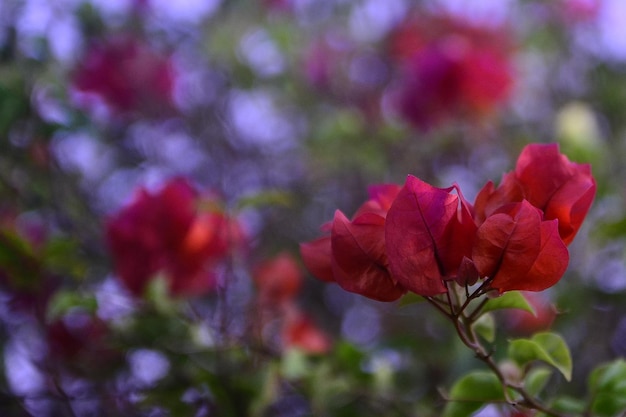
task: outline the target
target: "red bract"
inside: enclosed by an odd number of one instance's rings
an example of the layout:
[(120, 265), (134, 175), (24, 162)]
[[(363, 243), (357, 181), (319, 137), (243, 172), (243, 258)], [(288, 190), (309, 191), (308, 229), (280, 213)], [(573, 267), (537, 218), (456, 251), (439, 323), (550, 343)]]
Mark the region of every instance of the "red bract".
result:
[(210, 268), (227, 255), (232, 243), (231, 238), (232, 230), (238, 230), (233, 221), (220, 212), (199, 213), (197, 207), (199, 200), (196, 192), (183, 178), (169, 181), (158, 193), (150, 193), (144, 189), (140, 190), (133, 202), (108, 221), (106, 228), (106, 235), (117, 273), (128, 289), (136, 296), (142, 295), (148, 284), (157, 274), (162, 273), (167, 281), (172, 295), (184, 295), (206, 292), (214, 286), (214, 274)]
[(120, 37), (93, 44), (75, 71), (74, 78), (74, 84), (77, 89), (84, 92), (94, 93), (102, 97), (108, 105), (118, 112), (126, 113), (140, 110), (159, 113), (173, 107), (172, 96), (174, 84), (174, 70), (169, 58), (161, 56), (137, 39), (129, 37)]
[(123, 363), (123, 352), (115, 348), (112, 337), (113, 333), (105, 322), (85, 312), (75, 311), (64, 317), (56, 319), (46, 326), (46, 339), (48, 347), (48, 358), (52, 363), (65, 366), (70, 370), (80, 375), (89, 375), (96, 378), (100, 374), (108, 374)]
[(475, 206), (477, 218), (483, 220), (502, 205), (512, 202), (519, 202), (523, 199), (543, 211), (545, 219), (558, 219), (559, 234), (566, 244), (571, 243), (579, 229), (595, 197), (596, 185), (589, 164), (579, 164), (570, 162), (566, 156), (560, 153), (557, 144), (532, 144), (525, 147), (519, 156), (515, 170), (505, 175), (497, 190), (492, 183), (488, 183), (477, 196)]
[(300, 246), (306, 268), (318, 278), (327, 281), (334, 281), (347, 291), (354, 292), (379, 301), (392, 301), (399, 298), (405, 291), (389, 273), (385, 248), (385, 216), (390, 203), (398, 192), (398, 185), (384, 185), (370, 189), (370, 199), (360, 207), (351, 221), (341, 211), (337, 210), (330, 228), (331, 235)]
[(478, 277), (470, 262), (472, 244), (476, 230), (468, 204), (461, 195), (450, 194), (453, 189), (459, 191), (457, 186), (444, 189), (434, 187), (410, 175), (387, 214), (385, 239), (391, 273), (400, 285), (420, 295), (431, 296), (447, 292), (444, 280), (455, 279), (462, 283), (472, 284)]
[(302, 274), (300, 268), (291, 255), (285, 252), (258, 265), (253, 274), (253, 278), (258, 287), (259, 295), (262, 304), (270, 306), (275, 305), (280, 305), (290, 301), (299, 293), (302, 283)]
[(413, 16), (398, 27), (392, 34), (390, 41), (391, 58), (396, 61), (400, 80), (394, 91), (394, 100), (400, 114), (410, 123), (421, 129), (427, 129), (449, 116), (457, 116), (473, 119), (479, 118), (492, 112), (496, 106), (507, 98), (512, 88), (513, 78), (508, 35), (501, 29), (480, 28), (457, 19)]
[(541, 291), (555, 284), (565, 272), (570, 258), (567, 249), (559, 235), (556, 220), (542, 221), (542, 212), (525, 200), (520, 203), (505, 205), (488, 217), (477, 230), (475, 243), (472, 253), (472, 259), (481, 277), (487, 277), (492, 280), (490, 286), (501, 292), (516, 290)]
[(502, 292), (514, 290), (543, 291), (558, 282), (565, 272), (569, 261), (569, 254), (566, 246), (573, 239), (592, 203), (596, 188), (589, 166), (573, 163), (559, 153), (557, 145), (534, 145), (526, 146), (520, 156), (515, 170), (505, 175), (501, 185), (497, 188), (490, 182), (480, 191), (473, 207), (466, 201), (457, 185), (447, 188), (436, 188), (410, 175), (402, 188), (388, 186), (370, 189), (372, 198), (360, 207), (351, 220), (338, 210), (332, 222), (325, 226), (331, 235), (301, 245), (301, 253), (308, 270), (322, 280), (337, 282), (343, 289), (383, 301), (395, 300), (406, 290), (428, 297), (448, 292), (447, 281), (454, 280), (460, 285), (471, 285), (484, 278), (484, 290), (494, 289)]
[(308, 353), (317, 354), (328, 352), (331, 347), (331, 342), (327, 334), (320, 330), (308, 316), (297, 310), (293, 310), (287, 314), (283, 327), (281, 337), (284, 348), (295, 348), (300, 349)]
[(322, 281), (333, 282), (335, 281), (332, 269), (332, 257), (331, 236), (325, 236), (312, 241), (300, 244), (300, 252), (307, 270), (314, 276)]

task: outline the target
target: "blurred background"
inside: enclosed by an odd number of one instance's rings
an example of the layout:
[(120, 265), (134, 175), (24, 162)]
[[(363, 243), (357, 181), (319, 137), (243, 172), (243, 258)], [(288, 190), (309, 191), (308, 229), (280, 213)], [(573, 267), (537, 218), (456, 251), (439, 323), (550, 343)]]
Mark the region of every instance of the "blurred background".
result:
[[(302, 268), (297, 244), (316, 238), (337, 208), (350, 217), (366, 198), (369, 184), (402, 183), (409, 173), (442, 188), (457, 182), (470, 202), (488, 179), (496, 182), (513, 167), (521, 147), (532, 142), (556, 142), (572, 161), (591, 164), (599, 188), (595, 203), (571, 248), (570, 268), (558, 285), (532, 298), (539, 316), (499, 314), (497, 346), (508, 339), (551, 327), (565, 337), (574, 355), (574, 377), (570, 384), (556, 377), (550, 389), (573, 398), (584, 396), (587, 374), (597, 363), (626, 355), (626, 2), (619, 0), (384, 0), (0, 0), (0, 347), (0, 414), (4, 416), (437, 416), (444, 402), (440, 389), (478, 363), (426, 304), (377, 303), (315, 279)], [(202, 196), (237, 225), (237, 241), (214, 269), (214, 289), (206, 294), (178, 296), (155, 284), (141, 297), (131, 293), (116, 267), (106, 229), (140, 194), (155, 195), (173, 178), (183, 178)], [(494, 406), (480, 411), (482, 416), (507, 416)], [(141, 253), (128, 253), (135, 263), (144, 263)]]

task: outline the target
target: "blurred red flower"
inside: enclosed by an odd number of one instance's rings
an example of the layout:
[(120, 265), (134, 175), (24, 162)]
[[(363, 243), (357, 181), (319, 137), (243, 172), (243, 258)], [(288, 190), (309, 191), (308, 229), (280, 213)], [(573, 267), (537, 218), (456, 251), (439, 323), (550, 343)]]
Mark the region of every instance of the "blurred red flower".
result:
[(119, 113), (127, 113), (140, 112), (144, 114), (160, 114), (170, 111), (173, 107), (172, 97), (175, 78), (174, 69), (170, 58), (156, 52), (140, 40), (129, 36), (120, 36), (93, 43), (74, 71), (73, 78), (73, 85), (77, 90), (98, 95), (115, 111)]
[(308, 316), (295, 308), (286, 315), (282, 330), (281, 339), (284, 348), (295, 348), (300, 349), (308, 353), (316, 354), (325, 353), (329, 351), (331, 347), (331, 341), (327, 334), (320, 330)]
[(113, 258), (117, 274), (133, 295), (138, 296), (142, 295), (150, 281), (158, 274), (163, 274), (173, 295), (188, 295), (205, 293), (215, 286), (215, 276), (212, 267), (227, 256), (231, 248), (242, 243), (243, 235), (237, 222), (218, 210), (199, 212), (201, 200), (194, 188), (184, 179), (175, 179), (168, 182), (158, 193), (151, 193), (144, 189), (140, 189), (132, 203), (108, 220), (106, 227), (106, 236)]
[(45, 338), (47, 345), (47, 367), (54, 366), (62, 366), (64, 372), (68, 370), (77, 375), (86, 376), (93, 378), (110, 375), (124, 364), (125, 352), (117, 347), (114, 338), (114, 333), (107, 323), (92, 314), (85, 311), (75, 310), (46, 324), (45, 333)]
[(393, 101), (400, 115), (410, 123), (421, 129), (428, 129), (451, 116), (475, 120), (491, 114), (499, 104), (505, 101), (511, 93), (514, 77), (511, 55), (512, 51), (510, 36), (505, 28), (489, 28), (475, 25), (457, 18), (413, 15), (397, 26), (390, 36), (389, 41), (390, 56), (399, 75), (399, 81), (393, 89)]
[(262, 305), (271, 306), (281, 305), (292, 300), (299, 292), (302, 285), (302, 273), (299, 266), (295, 260), (290, 254), (283, 252), (274, 257), (259, 264), (255, 269), (253, 273), (253, 277), (258, 289), (260, 301)]
[(309, 316), (300, 309), (296, 299), (302, 287), (302, 275), (301, 268), (291, 254), (283, 252), (262, 262), (253, 270), (253, 279), (256, 284), (258, 295), (258, 309), (254, 311), (254, 327), (261, 330), (261, 335), (265, 342), (276, 340), (275, 347), (280, 350), (285, 350), (291, 348), (297, 348), (309, 353), (324, 353), (330, 349), (331, 344), (329, 336), (318, 328)]
[(325, 229), (330, 231), (330, 236), (326, 236), (308, 243), (300, 244), (301, 252), (305, 265), (310, 272), (321, 280), (337, 282), (346, 291), (357, 293), (379, 301), (391, 301), (399, 298), (406, 290), (399, 285), (388, 269), (387, 255), (385, 249), (385, 218), (391, 203), (401, 188), (396, 185), (381, 185), (370, 189), (370, 199), (359, 208), (351, 221), (341, 211), (337, 210), (333, 220)]

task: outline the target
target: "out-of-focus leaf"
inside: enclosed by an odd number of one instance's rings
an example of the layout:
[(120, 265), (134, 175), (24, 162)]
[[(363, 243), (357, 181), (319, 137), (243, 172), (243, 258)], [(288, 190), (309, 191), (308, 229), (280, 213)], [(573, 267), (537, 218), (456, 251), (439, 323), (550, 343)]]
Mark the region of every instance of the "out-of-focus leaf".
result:
[(482, 308), (482, 313), (484, 313), (495, 310), (504, 309), (519, 309), (527, 311), (536, 316), (536, 312), (523, 295), (517, 291), (509, 291), (498, 297), (489, 299)]
[(622, 217), (624, 218), (612, 222), (606, 223), (599, 223), (594, 233), (595, 234), (607, 239), (613, 239), (620, 238), (626, 236), (626, 217)]
[(493, 342), (495, 339), (496, 331), (495, 324), (495, 320), (491, 314), (483, 314), (473, 325), (475, 330), (477, 334), (484, 338), (488, 342)]
[(76, 254), (79, 250), (79, 246), (75, 241), (67, 239), (53, 239), (48, 242), (44, 248), (42, 254), (42, 258), (47, 270), (54, 273), (63, 274), (69, 274), (75, 277), (83, 277), (87, 267), (77, 258)]
[(268, 366), (262, 374), (262, 381), (261, 388), (258, 395), (255, 400), (251, 403), (250, 407), (252, 416), (262, 416), (265, 409), (273, 402), (274, 402), (280, 393), (280, 384), (281, 382), (279, 370), (277, 366)]
[(543, 367), (536, 367), (538, 368), (531, 369), (526, 376), (524, 382), (524, 387), (527, 392), (533, 396), (538, 396), (540, 392), (544, 389), (553, 371), (551, 369)]
[[(557, 398), (551, 403), (549, 407), (552, 411), (566, 414), (567, 415), (582, 415), (585, 411), (585, 402), (580, 399), (567, 396), (563, 396)], [(545, 413), (539, 412), (535, 417), (548, 417)]]
[(554, 333), (545, 332), (536, 334), (530, 339), (517, 339), (510, 342), (508, 352), (510, 358), (515, 360), (521, 367), (535, 360), (540, 360), (558, 369), (568, 381), (571, 380), (572, 366), (572, 361), (569, 349), (562, 337)]
[(0, 232), (0, 267), (9, 278), (13, 287), (21, 289), (33, 289), (38, 287), (41, 283), (41, 264), (40, 260), (35, 254), (31, 245), (24, 239), (15, 232), (8, 230), (4, 230)]
[(249, 196), (243, 197), (238, 201), (238, 208), (262, 207), (267, 206), (278, 206), (289, 207), (293, 202), (293, 196), (287, 192), (276, 190), (269, 190)]
[(169, 285), (167, 279), (162, 275), (158, 275), (152, 279), (151, 279), (145, 291), (145, 298), (150, 301), (159, 312), (167, 315), (173, 313), (175, 310), (175, 302), (170, 295), (169, 290)]
[(443, 412), (443, 417), (467, 417), (482, 407), (485, 403), (502, 401), (505, 399), (502, 385), (498, 379), (493, 373), (486, 371), (474, 371), (462, 377), (456, 381), (451, 390), (448, 397), (448, 401)]
[(626, 411), (626, 361), (619, 359), (610, 363), (602, 365), (593, 370), (589, 378), (589, 388), (591, 395), (591, 410), (594, 415), (605, 417), (612, 417), (618, 415)]
[(21, 80), (16, 80), (14, 85), (11, 87), (0, 85), (0, 135), (4, 136), (15, 122), (17, 120), (27, 114), (29, 109), (28, 98), (23, 90), (24, 86)]
[(353, 345), (346, 342), (341, 342), (343, 343), (338, 343), (335, 349), (335, 353), (337, 358), (337, 362), (346, 368), (353, 372), (361, 373), (363, 369), (361, 369), (365, 356), (363, 352), (359, 350)]
[(301, 378), (307, 375), (310, 369), (310, 366), (306, 353), (299, 349), (289, 349), (282, 355), (281, 366), (281, 370), (284, 376), (289, 379), (296, 379)]
[(408, 292), (408, 293), (401, 297), (398, 304), (401, 307), (414, 304), (419, 303), (426, 301), (427, 300), (423, 297), (417, 294), (410, 292)]
[(47, 313), (48, 317), (51, 321), (65, 314), (69, 311), (75, 308), (81, 308), (91, 313), (95, 313), (98, 307), (97, 301), (94, 295), (85, 295), (72, 291), (58, 291), (54, 296), (50, 302)]

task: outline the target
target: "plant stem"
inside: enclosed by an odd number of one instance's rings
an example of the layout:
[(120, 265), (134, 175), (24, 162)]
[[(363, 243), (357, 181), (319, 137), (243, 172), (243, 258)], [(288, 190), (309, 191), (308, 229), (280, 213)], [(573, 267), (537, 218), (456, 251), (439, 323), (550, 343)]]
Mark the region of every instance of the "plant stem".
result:
[[(452, 305), (452, 298), (448, 295), (447, 299), (450, 304), (449, 308), (449, 312), (429, 298), (426, 298), (452, 322), (457, 333), (462, 342), (475, 353), (476, 357), (487, 365), (496, 376), (502, 385), (505, 399), (512, 407), (523, 406), (523, 407), (540, 411), (551, 417), (567, 417), (567, 416), (551, 410), (541, 403), (525, 390), (523, 386), (516, 382), (509, 381), (495, 362), (490, 353), (480, 342), (472, 327), (477, 318), (480, 316), (479, 312), (484, 304), (479, 305), (478, 308), (468, 315), (465, 314), (465, 310), (471, 300), (482, 294), (478, 290), (473, 293), (469, 297), (457, 311), (458, 306)], [(521, 396), (522, 401), (517, 401), (513, 399), (509, 398), (508, 390), (512, 390)]]

